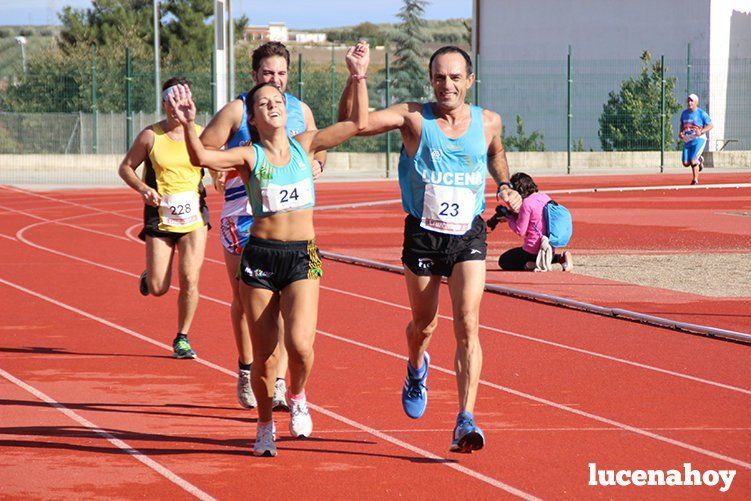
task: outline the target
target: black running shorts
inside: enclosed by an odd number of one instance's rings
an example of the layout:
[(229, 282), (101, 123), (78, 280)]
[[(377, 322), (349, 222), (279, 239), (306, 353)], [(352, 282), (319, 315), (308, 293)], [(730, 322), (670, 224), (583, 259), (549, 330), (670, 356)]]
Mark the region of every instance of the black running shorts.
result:
[(319, 279), (323, 273), (319, 252), (314, 240), (308, 241), (287, 241), (269, 240), (255, 237), (250, 235), (243, 251), (238, 276), (246, 284), (252, 287), (268, 289), (277, 292), (282, 290), (294, 281), (309, 279)]
[(464, 261), (480, 260), (485, 261), (487, 252), (486, 235), (486, 223), (479, 215), (474, 219), (470, 228), (464, 235), (450, 235), (425, 229), (420, 226), (420, 220), (413, 216), (408, 215), (405, 220), (402, 262), (410, 271), (419, 276), (426, 276), (437, 275), (450, 277), (455, 264)]

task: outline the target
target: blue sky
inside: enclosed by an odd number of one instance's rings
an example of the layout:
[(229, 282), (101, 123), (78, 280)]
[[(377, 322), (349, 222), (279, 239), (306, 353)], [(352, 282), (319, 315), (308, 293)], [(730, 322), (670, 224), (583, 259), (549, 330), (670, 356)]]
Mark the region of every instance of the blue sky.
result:
[[(377, 23), (384, 22), (396, 22), (395, 16), (402, 4), (402, 0), (233, 0), (233, 10), (239, 15), (244, 14), (248, 16), (251, 24), (267, 24), (272, 21), (284, 21), (291, 28), (318, 28), (351, 25), (366, 21)], [(2, 15), (0, 23), (13, 25), (24, 24), (58, 24), (57, 15), (66, 4), (76, 8), (91, 7), (91, 0), (0, 0), (2, 4)], [(444, 19), (471, 16), (472, 0), (432, 0), (426, 11), (426, 17), (430, 19)]]

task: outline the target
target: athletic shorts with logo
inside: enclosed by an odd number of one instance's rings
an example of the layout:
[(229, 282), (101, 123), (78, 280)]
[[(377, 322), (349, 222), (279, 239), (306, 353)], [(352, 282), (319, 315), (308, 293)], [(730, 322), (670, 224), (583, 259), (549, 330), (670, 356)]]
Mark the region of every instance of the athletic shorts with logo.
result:
[(238, 256), (242, 255), (243, 250), (250, 234), (250, 227), (253, 221), (253, 216), (247, 215), (231, 216), (222, 217), (220, 221), (220, 239), (223, 246), (228, 253)]
[(702, 154), (706, 145), (707, 139), (702, 137), (699, 137), (689, 142), (684, 143), (682, 154), (682, 163), (688, 163), (698, 159)]
[(487, 253), (486, 232), (486, 222), (479, 216), (475, 217), (469, 230), (464, 235), (450, 235), (425, 229), (420, 226), (420, 220), (409, 214), (405, 219), (402, 259), (403, 264), (416, 275), (421, 276), (439, 275), (449, 277), (455, 264), (460, 262), (478, 260), (485, 261)]
[(318, 279), (323, 275), (321, 259), (315, 240), (305, 241), (292, 241), (288, 242), (258, 238), (250, 235), (243, 251), (238, 276), (248, 286), (267, 289), (277, 292), (282, 290), (295, 281), (309, 279)]

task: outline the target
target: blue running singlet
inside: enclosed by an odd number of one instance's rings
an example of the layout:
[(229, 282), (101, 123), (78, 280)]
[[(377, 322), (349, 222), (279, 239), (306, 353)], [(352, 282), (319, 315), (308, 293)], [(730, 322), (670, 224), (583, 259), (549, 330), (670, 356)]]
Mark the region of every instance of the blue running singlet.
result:
[(482, 107), (470, 106), (471, 118), (469, 129), (457, 139), (448, 138), (439, 127), (430, 103), (424, 103), (422, 110), (422, 132), (419, 145), (414, 157), (410, 157), (402, 146), (398, 169), (403, 208), (406, 212), (421, 221), (420, 227), (433, 231), (454, 235), (464, 235), (471, 227), (472, 221), (485, 210), (484, 192), (487, 173), (487, 147), (483, 124)]

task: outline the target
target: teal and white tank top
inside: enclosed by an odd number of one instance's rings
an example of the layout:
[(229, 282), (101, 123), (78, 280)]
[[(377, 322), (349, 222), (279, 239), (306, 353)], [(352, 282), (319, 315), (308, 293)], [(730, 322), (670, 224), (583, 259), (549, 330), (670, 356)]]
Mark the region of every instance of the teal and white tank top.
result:
[(276, 166), (271, 164), (260, 144), (254, 143), (255, 161), (246, 189), (251, 203), (252, 211), (254, 216), (269, 216), (279, 212), (284, 212), (309, 208), (315, 206), (315, 195), (312, 172), (308, 156), (300, 144), (295, 139), (289, 138), (291, 158), (286, 166)]

